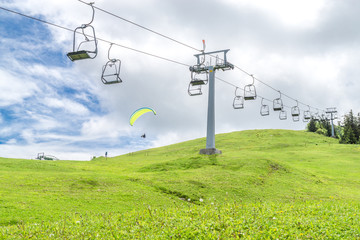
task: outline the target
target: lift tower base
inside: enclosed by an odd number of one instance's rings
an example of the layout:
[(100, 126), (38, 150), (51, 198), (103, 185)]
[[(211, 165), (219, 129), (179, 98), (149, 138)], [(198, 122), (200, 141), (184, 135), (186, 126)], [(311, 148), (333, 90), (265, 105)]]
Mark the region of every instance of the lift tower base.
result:
[(208, 155), (218, 154), (222, 154), (222, 151), (215, 148), (207, 148), (205, 149), (201, 149), (199, 153), (201, 154)]

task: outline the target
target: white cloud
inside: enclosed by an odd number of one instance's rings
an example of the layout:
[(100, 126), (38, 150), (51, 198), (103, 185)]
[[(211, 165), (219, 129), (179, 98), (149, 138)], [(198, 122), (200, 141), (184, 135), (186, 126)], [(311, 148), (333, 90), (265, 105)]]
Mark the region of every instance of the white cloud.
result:
[(119, 122), (117, 118), (112, 115), (106, 115), (104, 116), (103, 116), (91, 118), (87, 121), (83, 123), (81, 131), (82, 135), (86, 137), (87, 138), (115, 138), (119, 137), (119, 134), (122, 134), (127, 135), (129, 132), (129, 123)]
[(17, 143), (17, 140), (15, 139), (11, 139), (7, 141), (6, 144), (12, 145)]
[(60, 98), (53, 98), (47, 97), (49, 98), (45, 98), (43, 104), (49, 107), (56, 108), (64, 109), (66, 112), (77, 115), (87, 115), (89, 114), (89, 110), (84, 106), (81, 104), (68, 99)]
[(261, 0), (254, 1), (248, 0), (226, 0), (230, 6), (245, 7), (251, 7), (261, 11), (265, 14), (269, 15), (273, 18), (279, 19), (282, 24), (290, 26), (297, 26), (304, 27), (313, 26), (320, 17), (321, 11), (324, 7), (326, 2), (323, 0), (314, 1), (310, 0), (295, 0), (291, 1), (283, 0), (271, 0), (273, 1)]
[(3, 69), (0, 69), (0, 88), (1, 92), (0, 99), (0, 107), (4, 107), (13, 105), (14, 104), (22, 103), (23, 102), (25, 98), (29, 97), (35, 94), (38, 90), (37, 86), (34, 83), (23, 80), (25, 79), (20, 79), (14, 76), (10, 73)]

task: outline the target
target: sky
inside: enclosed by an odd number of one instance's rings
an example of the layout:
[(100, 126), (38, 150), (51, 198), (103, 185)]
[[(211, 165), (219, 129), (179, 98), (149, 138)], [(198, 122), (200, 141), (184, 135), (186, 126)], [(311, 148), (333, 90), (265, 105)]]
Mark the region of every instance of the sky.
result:
[[(223, 133), (253, 129), (283, 129), (302, 130), (307, 127), (304, 121), (294, 122), (291, 117), (291, 107), (300, 102), (301, 115), (306, 110), (320, 114), (328, 107), (337, 107), (339, 117), (352, 110), (356, 113), (360, 112), (358, 93), (360, 82), (356, 80), (359, 73), (360, 34), (358, 30), (360, 2), (356, 0), (341, 1), (331, 0), (193, 0), (169, 1), (155, 0), (111, 1), (99, 0), (93, 5), (190, 46), (185, 46), (145, 30), (97, 9), (92, 24), (95, 30), (98, 41), (98, 53), (96, 58), (72, 62), (65, 55), (73, 50), (73, 32), (59, 28), (0, 9), (0, 157), (22, 158), (33, 159), (41, 152), (65, 160), (89, 160), (94, 156), (102, 156), (107, 152), (109, 157), (145, 149), (163, 146), (206, 136), (208, 85), (202, 87), (203, 94), (199, 96), (189, 96), (187, 91), (191, 76), (188, 66), (196, 65), (195, 55), (203, 48), (202, 39), (206, 41), (205, 51), (229, 50), (227, 60), (237, 66), (234, 70), (216, 71), (215, 91), (216, 133)], [(90, 6), (76, 0), (49, 1), (45, 0), (0, 0), (0, 7), (12, 10), (73, 30), (91, 20), (92, 10)], [(109, 42), (113, 44), (109, 57), (121, 60), (120, 77), (123, 83), (106, 85), (101, 82), (102, 68), (108, 60)], [(258, 97), (253, 101), (246, 101), (244, 109), (233, 109), (235, 86), (242, 88), (253, 81), (250, 74), (265, 83), (254, 81)], [(279, 113), (271, 110), (269, 116), (260, 116), (261, 98), (265, 97), (264, 103), (272, 107), (272, 100), (280, 96), (276, 90), (281, 91), (288, 119), (279, 121)], [(147, 113), (137, 120), (133, 126), (129, 126), (129, 116), (140, 107), (152, 107), (158, 115)], [(134, 51), (119, 45), (149, 53), (178, 62), (171, 62)], [(206, 59), (210, 65), (215, 59)], [(140, 138), (143, 133), (148, 137)]]

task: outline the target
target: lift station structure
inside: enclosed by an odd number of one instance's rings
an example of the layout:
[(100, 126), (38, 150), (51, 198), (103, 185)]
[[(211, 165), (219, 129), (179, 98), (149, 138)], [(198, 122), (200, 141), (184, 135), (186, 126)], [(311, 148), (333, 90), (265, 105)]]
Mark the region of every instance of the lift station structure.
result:
[[(200, 154), (212, 155), (213, 154), (221, 154), (220, 150), (216, 149), (215, 144), (215, 71), (219, 69), (224, 70), (222, 71), (234, 69), (234, 65), (228, 62), (226, 54), (231, 49), (225, 49), (227, 50), (222, 50), (210, 52), (205, 52), (198, 54), (194, 55), (197, 59), (197, 64), (189, 68), (192, 74), (191, 73), (192, 78), (189, 87), (188, 91), (191, 96), (197, 95), (201, 95), (201, 86), (206, 84), (209, 82), (208, 106), (207, 119), (207, 127), (206, 144), (206, 148), (200, 150)], [(211, 58), (216, 58), (215, 64), (204, 64), (207, 55)], [(219, 54), (223, 54), (222, 58), (218, 57)]]

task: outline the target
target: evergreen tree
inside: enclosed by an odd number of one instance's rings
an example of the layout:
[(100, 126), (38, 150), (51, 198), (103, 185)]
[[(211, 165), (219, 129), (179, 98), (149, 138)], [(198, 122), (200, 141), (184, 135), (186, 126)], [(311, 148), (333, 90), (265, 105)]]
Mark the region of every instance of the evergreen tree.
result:
[(327, 136), (330, 137), (332, 136), (332, 131), (331, 124), (330, 122), (326, 120), (322, 120), (322, 123), (325, 130), (326, 128)]
[(311, 119), (307, 125), (307, 128), (309, 132), (316, 132), (318, 128), (317, 128), (316, 124), (316, 120), (313, 118), (311, 118)]
[(349, 144), (356, 144), (357, 142), (357, 140), (353, 130), (351, 126), (350, 125), (346, 125), (348, 126), (344, 127), (344, 133), (340, 140), (340, 143)]
[(360, 133), (358, 117), (357, 119), (353, 114), (352, 109), (348, 114), (344, 116), (344, 123), (343, 132), (343, 136), (341, 136), (340, 143), (349, 144), (354, 144), (358, 143), (359, 139), (359, 133)]

